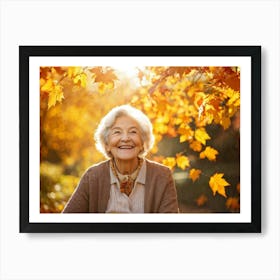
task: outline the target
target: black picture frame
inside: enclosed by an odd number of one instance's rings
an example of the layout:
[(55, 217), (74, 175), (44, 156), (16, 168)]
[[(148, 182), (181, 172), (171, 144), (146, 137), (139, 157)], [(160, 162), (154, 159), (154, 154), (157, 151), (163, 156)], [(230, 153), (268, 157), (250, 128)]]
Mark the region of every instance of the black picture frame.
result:
[[(19, 89), (20, 155), (20, 211), (19, 232), (24, 233), (67, 233), (76, 232), (83, 233), (156, 233), (228, 233), (261, 233), (261, 46), (19, 46)], [(31, 149), (29, 139), (31, 131), (29, 127), (30, 115), (29, 99), (30, 89), (30, 69), (29, 65), (31, 57), (51, 57), (94, 56), (101, 56), (110, 57), (114, 56), (149, 57), (181, 56), (186, 57), (249, 57), (251, 70), (250, 80), (251, 90), (251, 165), (251, 203), (250, 207), (251, 211), (251, 222), (215, 222), (159, 222), (155, 223), (147, 222), (117, 222), (102, 223), (96, 222), (83, 222), (79, 223), (75, 222), (30, 222), (30, 199), (29, 195), (30, 191), (30, 175), (29, 163), (30, 165), (29, 153)]]

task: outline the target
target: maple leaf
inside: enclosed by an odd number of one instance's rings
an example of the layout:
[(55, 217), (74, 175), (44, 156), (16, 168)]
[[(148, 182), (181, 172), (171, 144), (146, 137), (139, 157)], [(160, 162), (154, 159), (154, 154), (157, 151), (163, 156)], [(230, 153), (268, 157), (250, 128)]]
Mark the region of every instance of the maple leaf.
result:
[(98, 85), (98, 91), (102, 94), (104, 94), (105, 90), (106, 92), (106, 87), (105, 83), (101, 82), (99, 82)]
[(162, 162), (162, 163), (172, 169), (173, 168), (176, 166), (176, 159), (173, 157), (166, 157)]
[(196, 140), (200, 142), (205, 145), (207, 140), (211, 139), (211, 138), (206, 131), (206, 129), (202, 127), (203, 128), (199, 128), (195, 130), (195, 134), (194, 135)]
[(177, 155), (176, 162), (177, 162), (177, 166), (183, 170), (187, 169), (185, 168), (188, 167), (190, 166), (190, 164), (189, 160), (187, 156)]
[(104, 67), (95, 67), (89, 70), (93, 73), (93, 77), (96, 83), (97, 82), (102, 82), (106, 84), (107, 83), (113, 83), (114, 85), (114, 81), (118, 79), (113, 69)]
[(189, 173), (189, 176), (192, 180), (194, 182), (199, 178), (202, 171), (198, 169), (191, 169)]
[(231, 123), (231, 122), (230, 118), (226, 117), (222, 117), (220, 121), (220, 123), (223, 127), (225, 131), (227, 129), (230, 127)]
[(82, 68), (80, 67), (69, 67), (67, 73), (67, 74), (69, 78), (73, 78), (82, 72)]
[(201, 142), (197, 141), (192, 141), (189, 146), (191, 149), (197, 152), (200, 152), (202, 148), (202, 146)]
[(160, 122), (156, 122), (154, 125), (154, 131), (159, 133), (162, 134), (166, 134), (168, 131), (168, 126), (165, 124)]
[(199, 196), (196, 200), (197, 205), (199, 206), (203, 206), (208, 200), (208, 198), (203, 194)]
[(63, 91), (61, 86), (59, 85), (55, 85), (53, 88), (53, 90), (49, 92), (48, 105), (48, 109), (49, 109), (57, 103), (55, 102), (61, 102), (64, 97)]
[(209, 159), (207, 160), (214, 161), (216, 160), (216, 155), (219, 154), (218, 151), (213, 148), (212, 148), (209, 146), (207, 146), (204, 151), (200, 153), (200, 158), (203, 159), (206, 157)]
[(42, 83), (41, 88), (42, 91), (50, 92), (53, 88), (53, 83), (52, 79), (46, 79), (48, 80), (44, 82), (44, 80), (42, 79), (39, 81)]
[(235, 197), (229, 197), (226, 202), (226, 207), (231, 210), (234, 211), (238, 211), (240, 208), (239, 199)]
[(75, 84), (80, 84), (81, 86), (81, 87), (85, 88), (87, 83), (87, 75), (85, 73), (81, 73), (77, 75), (76, 75), (73, 80)]
[(211, 177), (209, 183), (210, 188), (212, 189), (213, 195), (216, 195), (217, 192), (221, 195), (225, 197), (227, 197), (225, 190), (225, 187), (230, 185), (226, 180), (222, 178), (225, 175), (222, 173), (216, 173), (212, 176)]
[(187, 125), (185, 124), (181, 124), (177, 131), (181, 136), (180, 137), (180, 143), (184, 142), (188, 140), (192, 139), (194, 133), (192, 129)]

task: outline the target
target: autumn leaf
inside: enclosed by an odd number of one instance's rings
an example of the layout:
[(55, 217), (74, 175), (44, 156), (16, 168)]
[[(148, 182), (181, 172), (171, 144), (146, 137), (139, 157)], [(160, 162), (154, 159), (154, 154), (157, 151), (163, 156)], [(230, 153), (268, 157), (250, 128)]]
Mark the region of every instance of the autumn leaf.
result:
[(91, 68), (90, 71), (91, 72), (93, 73), (93, 77), (96, 83), (97, 82), (102, 82), (106, 84), (113, 83), (114, 85), (114, 81), (118, 79), (113, 69), (112, 69), (108, 67), (93, 67), (95, 68)]
[(195, 132), (194, 136), (196, 140), (200, 142), (204, 145), (205, 145), (207, 140), (211, 139), (211, 138), (206, 131), (207, 130), (203, 127), (196, 129)]
[(208, 158), (208, 160), (213, 161), (217, 160), (216, 159), (216, 155), (219, 154), (218, 151), (213, 148), (212, 148), (209, 146), (207, 146), (204, 151), (200, 153), (200, 157), (201, 159)]
[(203, 194), (199, 196), (196, 200), (196, 204), (199, 206), (203, 206), (208, 200), (208, 198)]
[(82, 72), (82, 68), (80, 67), (68, 67), (68, 69), (67, 74), (69, 78), (74, 78), (79, 74)]
[(76, 84), (80, 84), (81, 86), (81, 87), (85, 88), (87, 83), (87, 75), (85, 73), (81, 73), (77, 75), (76, 75), (73, 80), (74, 83)]
[(54, 86), (52, 91), (50, 93), (49, 91), (48, 105), (48, 109), (49, 109), (57, 103), (55, 102), (61, 102), (64, 97), (62, 87), (59, 85), (55, 85), (57, 86)]
[(41, 91), (49, 93), (48, 94), (48, 109), (49, 109), (57, 103), (55, 102), (61, 102), (64, 97), (63, 90), (62, 86), (57, 84), (51, 79), (48, 79), (44, 84), (44, 80), (42, 78), (40, 79), (41, 85)]
[(53, 87), (53, 83), (52, 79), (48, 79), (46, 82), (45, 80), (41, 78), (40, 83), (41, 81), (41, 91), (45, 91), (48, 92), (52, 91)]
[(234, 90), (230, 88), (228, 88), (225, 92), (226, 94), (229, 98), (228, 102), (227, 100), (227, 105), (229, 106), (231, 105), (240, 106), (240, 94), (239, 92)]
[(189, 160), (187, 156), (179, 155), (177, 155), (176, 162), (177, 162), (177, 166), (183, 170), (185, 170), (188, 166), (189, 168), (190, 164)]
[(154, 130), (156, 133), (165, 134), (168, 132), (168, 126), (165, 124), (160, 122), (156, 122), (154, 125)]
[(225, 197), (227, 197), (225, 190), (225, 187), (231, 185), (223, 178), (221, 178), (225, 175), (222, 173), (216, 173), (212, 176), (211, 177), (209, 183), (210, 188), (212, 189), (213, 195), (216, 195), (217, 192), (221, 195)]
[(240, 209), (240, 205), (239, 200), (237, 197), (229, 197), (226, 202), (226, 207), (231, 210), (234, 211), (238, 211)]
[(171, 169), (173, 169), (176, 165), (176, 159), (173, 157), (167, 157), (162, 161), (162, 165), (163, 164), (167, 166)]
[(230, 118), (226, 117), (222, 117), (220, 123), (221, 125), (224, 129), (225, 130), (229, 128), (231, 124), (231, 122)]
[(202, 146), (201, 142), (197, 141), (192, 141), (189, 146), (191, 149), (197, 152), (200, 152), (202, 148)]
[[(40, 149), (40, 155), (43, 162), (53, 161), (53, 155), (55, 155), (57, 163), (66, 170), (75, 165), (73, 172), (77, 174), (93, 163), (103, 160), (103, 155), (97, 152), (92, 144), (92, 135), (87, 131), (93, 131), (106, 113), (110, 111), (113, 107), (128, 103), (140, 110), (151, 120), (155, 141), (153, 147), (147, 156), (152, 160), (165, 164), (173, 171), (176, 167), (183, 170), (190, 184), (199, 182), (202, 177), (202, 168), (207, 160), (209, 165), (214, 165), (218, 156), (227, 149), (217, 151), (210, 144), (211, 138), (217, 142), (225, 140), (225, 146), (230, 149), (230, 145), (238, 144), (240, 103), (240, 71), (229, 67), (178, 67), (165, 67), (150, 66), (141, 68), (134, 80), (122, 79), (121, 75), (117, 76), (118, 70), (109, 67), (91, 66), (50, 66), (40, 68), (40, 126), (41, 130)], [(218, 193), (225, 197), (223, 205), (218, 203), (222, 210), (226, 207), (232, 211), (237, 211), (237, 205), (232, 198), (228, 200), (226, 187), (228, 183), (225, 178), (229, 176), (225, 171), (219, 171), (225, 173), (211, 174), (209, 180), (210, 195)], [(55, 204), (44, 205), (44, 211), (61, 211), (61, 205), (65, 205), (66, 198), (59, 199), (60, 195), (65, 194), (64, 189), (60, 194), (56, 193)], [(209, 198), (209, 194), (206, 190), (202, 190), (192, 201), (199, 206), (204, 205)], [(47, 181), (42, 184), (42, 189), (46, 194), (52, 192)], [(227, 137), (233, 129), (237, 136), (234, 140)], [(219, 135), (217, 128), (232, 130)], [(234, 186), (235, 195), (239, 200), (239, 186)], [(74, 186), (70, 190), (67, 183), (64, 187), (72, 193)], [(190, 167), (190, 163), (196, 163), (197, 169)], [(237, 176), (239, 170), (233, 170)], [(59, 102), (63, 102), (61, 106), (57, 106)], [(198, 159), (205, 158), (205, 162)], [(220, 164), (218, 168), (225, 168)]]
[(200, 176), (201, 172), (201, 170), (197, 169), (191, 169), (189, 173), (189, 178), (191, 178), (194, 183)]

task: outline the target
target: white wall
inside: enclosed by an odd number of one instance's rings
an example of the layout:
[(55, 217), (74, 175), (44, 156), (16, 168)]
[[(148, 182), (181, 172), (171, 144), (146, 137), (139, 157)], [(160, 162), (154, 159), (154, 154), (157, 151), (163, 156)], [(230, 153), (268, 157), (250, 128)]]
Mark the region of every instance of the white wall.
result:
[[(276, 0), (268, 0), (166, 1), (88, 1), (26, 1), (0, 0), (1, 46), (0, 119), (1, 123), (0, 228), (0, 279), (172, 279), (249, 279), (280, 280), (279, 187), (279, 49), (279, 20), (280, 2)], [(103, 45), (263, 45), (262, 68), (262, 170), (262, 178), (263, 234), (56, 234), (19, 234), (19, 184), (18, 85), (18, 45)], [(123, 258), (128, 256), (127, 265), (123, 266)]]

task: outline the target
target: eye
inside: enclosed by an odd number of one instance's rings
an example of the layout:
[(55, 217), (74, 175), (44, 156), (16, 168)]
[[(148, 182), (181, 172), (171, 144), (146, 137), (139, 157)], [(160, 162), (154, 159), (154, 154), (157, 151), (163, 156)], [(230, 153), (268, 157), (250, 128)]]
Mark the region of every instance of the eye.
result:
[(136, 130), (131, 130), (130, 133), (135, 134), (137, 134), (138, 131)]
[(112, 135), (117, 135), (121, 133), (119, 130), (114, 130), (112, 133)]

